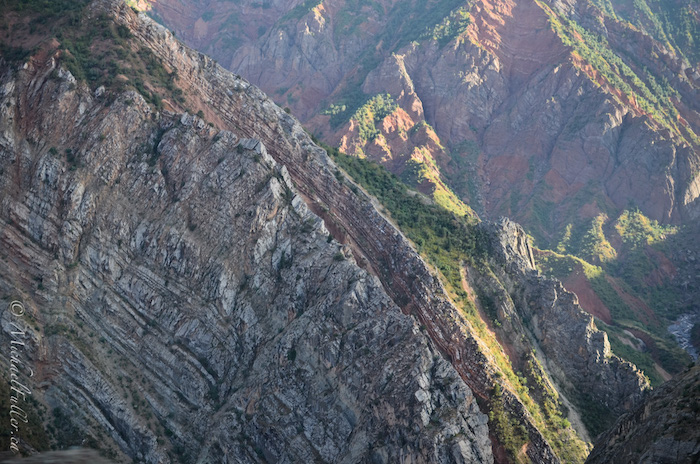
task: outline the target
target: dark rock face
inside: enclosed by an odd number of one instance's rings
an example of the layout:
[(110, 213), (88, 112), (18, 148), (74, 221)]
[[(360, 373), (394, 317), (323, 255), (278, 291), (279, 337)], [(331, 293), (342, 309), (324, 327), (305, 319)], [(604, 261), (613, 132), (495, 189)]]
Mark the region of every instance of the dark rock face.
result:
[[(0, 226), (0, 239), (6, 254), (0, 262), (1, 303), (20, 300), (30, 316), (26, 355), (37, 371), (31, 386), (51, 411), (70, 411), (72, 438), (99, 440), (121, 458), (152, 462), (471, 462), (493, 462), (492, 435), (485, 412), (500, 369), (471, 324), (449, 298), (439, 278), (366, 193), (353, 191), (324, 151), (315, 145), (299, 124), (252, 85), (178, 43), (168, 31), (117, 1), (99, 0), (90, 5), (92, 14), (107, 13), (179, 76), (177, 82), (193, 107), (202, 109), (206, 118), (156, 111), (134, 90), (103, 98), (57, 65), (56, 56), (35, 57), (19, 69), (4, 68), (0, 77)], [(509, 222), (482, 226), (491, 239), (496, 281), (483, 281), (496, 292), (506, 289), (502, 307), (514, 314), (513, 338), (525, 333), (516, 319), (529, 316), (556, 378), (581, 390), (600, 374), (609, 384), (599, 393), (615, 412), (628, 408), (621, 397), (638, 398), (646, 388), (637, 371), (611, 356), (605, 340), (559, 285), (536, 276), (524, 232)], [(525, 429), (529, 442), (524, 452), (532, 462), (560, 462), (513, 388), (504, 386), (504, 410)], [(12, 313), (3, 314), (3, 331), (12, 332)]]
[(699, 418), (700, 404), (700, 366), (694, 366), (690, 370), (660, 387), (642, 404), (629, 413), (620, 418), (616, 425), (599, 439), (586, 462), (590, 464), (617, 463), (630, 463), (689, 464), (698, 462), (700, 458), (700, 422)]
[(498, 223), (484, 224), (491, 241), (492, 268), (501, 285), (495, 284), (482, 276), (480, 285), (493, 289), (492, 294), (498, 307), (498, 319), (507, 327), (503, 332), (522, 355), (530, 347), (518, 341), (519, 334), (528, 333), (537, 351), (543, 354), (543, 364), (563, 393), (573, 399), (588, 402), (590, 408), (594, 403), (612, 419), (631, 409), (644, 398), (644, 392), (650, 388), (648, 382), (635, 366), (613, 355), (606, 334), (596, 328), (593, 317), (580, 308), (576, 295), (566, 290), (559, 281), (540, 276), (534, 268), (533, 256), (525, 233), (521, 227), (507, 219), (501, 219)]
[[(50, 410), (65, 411), (79, 440), (92, 437), (124, 458), (153, 463), (178, 462), (372, 462), (493, 462), (486, 415), (480, 412), (470, 389), (410, 316), (403, 314), (374, 277), (358, 267), (347, 249), (332, 239), (322, 220), (309, 210), (286, 170), (269, 154), (289, 147), (288, 138), (307, 136), (291, 117), (277, 145), (257, 139), (276, 140), (263, 128), (281, 124), (282, 112), (253, 87), (178, 45), (161, 27), (135, 15), (120, 2), (103, 1), (88, 7), (112, 13), (149, 41), (167, 52), (181, 75), (218, 87), (208, 96), (221, 102), (218, 90), (249, 112), (228, 105), (226, 117), (245, 121), (246, 129), (237, 133), (211, 128), (199, 117), (155, 112), (136, 91), (125, 92), (110, 103), (57, 67), (54, 57), (32, 60), (20, 70), (4, 67), (0, 80), (1, 230), (3, 252), (0, 273), (3, 306), (12, 298), (22, 302), (32, 322), (27, 333), (26, 363), (36, 369), (31, 388)], [(330, 163), (321, 150), (305, 151), (309, 165)], [(13, 315), (5, 311), (2, 323), (6, 335), (13, 330)]]

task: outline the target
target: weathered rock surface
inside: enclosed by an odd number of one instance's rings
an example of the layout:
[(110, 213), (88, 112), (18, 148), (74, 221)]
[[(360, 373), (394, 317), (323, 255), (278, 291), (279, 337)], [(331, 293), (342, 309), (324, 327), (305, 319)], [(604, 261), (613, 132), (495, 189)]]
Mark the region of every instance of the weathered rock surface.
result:
[[(57, 63), (51, 56), (44, 62), (35, 59), (17, 71), (4, 66), (0, 80), (1, 230), (0, 286), (4, 306), (16, 298), (27, 308), (24, 362), (37, 372), (27, 382), (52, 411), (64, 411), (73, 433), (61, 447), (92, 437), (121, 457), (143, 462), (397, 462), (492, 462), (486, 415), (480, 412), (471, 391), (410, 315), (404, 315), (373, 276), (359, 268), (341, 244), (330, 239), (322, 220), (309, 210), (286, 170), (268, 152), (285, 150), (284, 139), (272, 146), (247, 137), (276, 139), (258, 127), (279, 126), (282, 113), (258, 91), (224, 71), (179, 66), (180, 75), (217, 86), (211, 98), (231, 98), (248, 113), (229, 104), (225, 117), (245, 120), (249, 131), (216, 130), (195, 116), (155, 113), (137, 92), (125, 92), (109, 103), (64, 72), (52, 75)], [(160, 47), (155, 52), (176, 54), (198, 65), (206, 60), (172, 41), (162, 42), (165, 31), (117, 2), (95, 2), (90, 8), (112, 11)], [(309, 157), (308, 165), (330, 163), (320, 153), (297, 150)], [(2, 318), (6, 335), (18, 322), (8, 310)], [(305, 134), (297, 124), (287, 117), (287, 134)]]
[[(504, 327), (500, 333), (523, 359), (535, 348), (543, 365), (563, 395), (570, 398), (581, 409), (599, 410), (606, 421), (612, 420), (639, 403), (644, 397), (644, 392), (650, 388), (648, 382), (636, 367), (612, 354), (606, 333), (597, 329), (592, 316), (581, 309), (576, 295), (566, 290), (559, 281), (540, 276), (535, 268), (533, 255), (527, 236), (521, 227), (504, 217), (497, 223), (484, 223), (484, 227), (491, 239), (490, 255), (495, 276), (483, 275), (477, 270), (471, 270), (470, 274), (475, 283), (490, 300), (496, 312), (496, 318)], [(529, 340), (522, 340), (523, 333), (529, 334)]]
[(700, 366), (695, 366), (688, 371), (668, 382), (658, 389), (642, 404), (629, 413), (620, 418), (614, 427), (599, 439), (586, 462), (590, 464), (617, 463), (627, 462), (631, 463), (686, 464), (698, 462), (700, 455)]
[[(431, 2), (430, 12), (463, 6), (470, 12), (470, 24), (464, 33), (446, 41), (436, 40), (429, 30), (443, 18), (416, 20), (425, 11), (413, 1), (352, 2), (341, 0), (319, 2), (267, 2), (261, 11), (255, 1), (201, 3), (163, 0), (153, 3), (153, 10), (184, 39), (259, 85), (282, 105), (286, 105), (325, 140), (353, 154), (358, 148), (399, 174), (408, 160), (433, 159), (452, 188), (487, 218), (507, 215), (525, 224), (546, 243), (569, 222), (591, 218), (608, 207), (620, 211), (632, 202), (650, 218), (669, 223), (698, 218), (700, 187), (698, 147), (691, 136), (686, 141), (655, 123), (654, 116), (639, 107), (634, 96), (624, 95), (551, 30), (549, 11), (571, 18), (603, 38), (643, 80), (649, 71), (658, 81), (667, 80), (679, 97), (671, 99), (679, 113), (677, 126), (700, 132), (697, 72), (678, 50), (623, 21), (606, 16), (591, 2), (536, 2), (532, 0), (488, 0), (469, 2)], [(390, 92), (402, 110), (388, 117), (374, 142), (360, 140), (354, 123), (333, 127), (324, 112), (334, 103), (341, 105), (359, 88), (368, 96)], [(418, 127), (426, 120), (439, 143), (427, 143), (424, 137), (415, 138), (403, 125)], [(621, 2), (613, 2), (616, 9), (625, 10)]]
[[(324, 151), (315, 146), (299, 124), (255, 87), (176, 41), (168, 31), (117, 1), (99, 0), (91, 4), (92, 14), (106, 12), (176, 73), (189, 107), (202, 110), (205, 117), (154, 111), (137, 92), (119, 93), (112, 102), (57, 68), (55, 57), (34, 58), (21, 69), (4, 69), (0, 83), (1, 233), (0, 289), (4, 304), (16, 298), (28, 308), (27, 360), (36, 370), (32, 385), (52, 411), (70, 411), (70, 426), (61, 431), (67, 440), (99, 439), (121, 457), (150, 462), (396, 462), (491, 462), (493, 437), (485, 414), (498, 371), (490, 352), (463, 314), (451, 303), (439, 279), (366, 194), (353, 191)], [(503, 393), (506, 412), (525, 428), (529, 443), (524, 452), (534, 462), (560, 462), (518, 396), (506, 386)], [(592, 328), (570, 333), (586, 356), (583, 377), (569, 379), (576, 386), (610, 370), (603, 338)], [(538, 326), (558, 350), (555, 325), (570, 322), (557, 317), (542, 279), (532, 276), (524, 304), (541, 305), (543, 316)], [(634, 370), (617, 369), (609, 401), (619, 401), (619, 388), (635, 397), (643, 389)], [(521, 235), (505, 263), (531, 273), (529, 248)], [(4, 313), (3, 331), (11, 332), (12, 313)]]

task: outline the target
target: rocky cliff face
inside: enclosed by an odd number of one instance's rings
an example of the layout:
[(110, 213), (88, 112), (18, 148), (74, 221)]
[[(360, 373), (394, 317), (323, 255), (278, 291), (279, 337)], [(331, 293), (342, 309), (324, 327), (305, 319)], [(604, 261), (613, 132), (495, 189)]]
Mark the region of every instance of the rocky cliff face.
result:
[[(673, 250), (681, 246), (696, 254), (697, 232), (634, 256), (616, 235), (617, 221), (628, 211), (640, 211), (649, 219), (697, 230), (700, 188), (700, 161), (697, 135), (700, 131), (696, 42), (700, 39), (697, 7), (665, 2), (590, 1), (544, 2), (532, 0), (474, 1), (399, 1), (189, 2), (158, 0), (150, 10), (182, 38), (263, 88), (281, 105), (289, 107), (318, 137), (348, 153), (375, 159), (418, 190), (460, 215), (476, 212), (483, 218), (509, 217), (522, 223), (540, 247), (556, 249), (604, 267), (605, 272), (622, 280), (606, 290), (609, 299), (583, 278), (566, 284), (591, 296), (581, 298), (583, 308), (595, 315), (607, 314), (606, 322), (635, 331), (640, 323), (654, 359), (648, 358), (647, 374), (666, 378), (684, 364), (665, 328), (683, 314), (698, 315), (696, 292), (675, 275), (687, 265)], [(600, 228), (607, 259), (600, 259), (595, 241), (580, 240)], [(576, 247), (564, 244), (572, 235), (579, 238)]]
[[(361, 2), (337, 1), (258, 4), (254, 2), (187, 4), (165, 0), (153, 3), (154, 12), (186, 40), (261, 86), (329, 142), (340, 145), (347, 153), (362, 151), (401, 173), (407, 160), (439, 165), (434, 177), (447, 179), (450, 187), (482, 213), (494, 217), (506, 214), (528, 225), (546, 242), (568, 222), (591, 218), (607, 208), (625, 209), (631, 200), (648, 216), (663, 222), (697, 217), (698, 173), (697, 141), (692, 134), (700, 131), (694, 49), (681, 38), (671, 43), (647, 23), (638, 23), (632, 6), (616, 1), (606, 10), (585, 1), (544, 3), (531, 0), (458, 2), (445, 0), (424, 6), (411, 2)], [(376, 121), (378, 136), (367, 139), (357, 131), (357, 120), (339, 126), (335, 113), (345, 111), (348, 120), (364, 98), (388, 92), (400, 109)], [(410, 134), (427, 121), (437, 145)], [(617, 71), (602, 68), (596, 56), (603, 56)], [(664, 82), (671, 86), (672, 100), (657, 86)], [(661, 101), (655, 109), (640, 101)], [(691, 31), (697, 18), (688, 12)], [(463, 180), (468, 173), (474, 179), (471, 186)], [(583, 49), (578, 40), (590, 44)], [(553, 209), (542, 216), (542, 208)]]
[[(496, 364), (495, 352), (507, 360), (500, 346), (490, 344), (454, 304), (436, 274), (366, 194), (352, 184), (294, 120), (255, 87), (177, 42), (169, 32), (117, 1), (99, 0), (87, 6), (83, 25), (103, 14), (127, 30), (132, 49), (147, 48), (174, 79), (185, 99), (161, 101), (165, 108), (184, 106), (202, 111), (200, 116), (160, 110), (150, 90), (150, 105), (138, 91), (90, 87), (59, 66), (66, 57), (49, 45), (20, 66), (3, 66), (0, 127), (3, 167), (0, 179), (3, 256), (0, 273), (3, 305), (17, 300), (25, 310), (21, 318), (11, 310), (3, 315), (3, 330), (11, 336), (14, 323), (26, 324), (24, 361), (36, 374), (26, 380), (51, 414), (47, 419), (52, 443), (99, 443), (115, 457), (150, 462), (397, 462), (507, 462), (498, 425), (523, 428), (521, 458), (537, 462), (559, 462), (552, 437), (533, 414), (536, 408), (503, 374), (512, 368)], [(526, 276), (524, 292), (512, 294), (519, 314), (536, 314), (533, 333), (562, 379), (582, 391), (596, 374), (610, 379), (603, 401), (617, 412), (625, 409), (621, 392), (637, 397), (645, 387), (637, 370), (611, 357), (603, 336), (578, 311), (562, 288), (533, 275), (530, 250), (521, 231), (506, 223), (490, 229), (496, 283), (506, 288), (518, 286), (517, 276)], [(576, 317), (567, 349), (556, 332), (562, 308)], [(583, 352), (585, 370), (575, 377), (565, 365), (574, 355), (572, 348)]]
[[(54, 415), (69, 419), (54, 435), (61, 446), (96, 440), (120, 456), (146, 462), (339, 462), (412, 460), (418, 462), (492, 462), (486, 415), (480, 412), (469, 388), (410, 316), (403, 315), (374, 277), (359, 268), (300, 197), (285, 167), (277, 163), (259, 140), (239, 139), (243, 134), (212, 128), (198, 117), (155, 112), (136, 91), (122, 93), (111, 103), (58, 68), (55, 56), (31, 59), (22, 69), (4, 68), (2, 79), (2, 265), (0, 272), (4, 306), (17, 299), (27, 311), (21, 321), (6, 310), (2, 323), (7, 335), (15, 323), (28, 326), (22, 361), (37, 373), (26, 381)], [(265, 101), (259, 92), (240, 91), (234, 98), (242, 105), (256, 106), (249, 124), (279, 123), (279, 110), (260, 111)], [(106, 9), (140, 25), (142, 33), (163, 33), (114, 1), (92, 3), (93, 12)], [(249, 85), (220, 70), (211, 69), (231, 88)], [(287, 138), (306, 136), (289, 117)], [(309, 155), (309, 164), (329, 163), (317, 152)], [(183, 49), (183, 54), (199, 61), (199, 56)], [(230, 118), (246, 117), (231, 111)]]
[(700, 366), (695, 366), (680, 376), (665, 384), (642, 404), (621, 418), (613, 428), (600, 438), (586, 463), (648, 462), (663, 463), (696, 463), (700, 455), (700, 438), (698, 434), (698, 412), (700, 408)]
[[(545, 370), (549, 373), (564, 401), (573, 402), (582, 415), (584, 422), (594, 434), (602, 432), (613, 419), (631, 408), (643, 398), (642, 392), (649, 387), (647, 381), (641, 377), (635, 367), (612, 354), (606, 333), (597, 329), (592, 316), (581, 309), (576, 295), (566, 290), (558, 280), (542, 278), (535, 269), (533, 254), (523, 229), (505, 218), (498, 223), (484, 225), (491, 239), (492, 274), (473, 269), (469, 272), (475, 285), (482, 290), (482, 306), (490, 305), (493, 318), (502, 327), (496, 330), (521, 360), (521, 365), (526, 365), (531, 351), (542, 354), (540, 358)], [(596, 415), (602, 415), (602, 422), (594, 425)], [(529, 339), (522, 335), (529, 334)]]

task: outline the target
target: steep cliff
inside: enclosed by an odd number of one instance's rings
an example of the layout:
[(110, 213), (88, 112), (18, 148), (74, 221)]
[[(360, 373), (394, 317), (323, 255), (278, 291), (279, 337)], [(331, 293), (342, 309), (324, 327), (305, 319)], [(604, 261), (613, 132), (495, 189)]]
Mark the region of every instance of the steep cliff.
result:
[[(697, 254), (697, 233), (642, 233), (649, 246), (628, 247), (628, 238), (616, 230), (629, 214), (642, 213), (644, 222), (697, 230), (700, 169), (697, 134), (700, 130), (697, 44), (700, 39), (700, 16), (695, 5), (657, 1), (455, 1), (360, 1), (356, 0), (201, 2), (161, 0), (140, 4), (185, 40), (263, 88), (281, 105), (289, 107), (316, 136), (350, 154), (379, 161), (408, 184), (460, 215), (476, 213), (492, 220), (504, 215), (521, 222), (540, 248), (549, 248), (602, 267), (594, 280), (580, 272), (568, 280), (570, 265), (550, 266), (569, 287), (590, 295), (581, 299), (582, 307), (594, 315), (607, 314), (612, 343), (642, 364), (656, 384), (682, 369), (688, 360), (666, 329), (680, 317), (699, 317), (698, 287), (686, 282), (687, 255)], [(627, 349), (636, 343), (625, 335), (627, 330), (650, 349)]]
[[(473, 308), (474, 299), (458, 300), (442, 272), (426, 262), (373, 198), (346, 177), (294, 119), (253, 86), (178, 42), (168, 31), (116, 0), (96, 0), (68, 19), (70, 28), (59, 31), (25, 28), (27, 42), (45, 32), (34, 53), (1, 69), (2, 257), (0, 264), (4, 333), (12, 337), (16, 323), (26, 328), (21, 369), (39, 402), (34, 407), (52, 445), (86, 444), (99, 447), (115, 458), (157, 462), (263, 462), (392, 462), (403, 459), (419, 462), (583, 461), (586, 445), (563, 418), (564, 407), (549, 398), (566, 385), (581, 392), (599, 375), (610, 381), (599, 400), (613, 415), (630, 407), (622, 397), (639, 398), (647, 387), (639, 371), (611, 356), (604, 338), (558, 285), (536, 276), (523, 232), (511, 225), (471, 225), (443, 210), (439, 213), (473, 246), (465, 260), (496, 281), (477, 284), (479, 291), (521, 283), (528, 289), (511, 297), (519, 313), (538, 315), (531, 343), (525, 333), (518, 352), (493, 336)], [(537, 363), (531, 370), (533, 398), (514, 372), (533, 342), (541, 344), (557, 387)], [(103, 53), (122, 73), (113, 80), (87, 66), (95, 53)], [(574, 315), (568, 347), (554, 333), (564, 321), (556, 313), (562, 309)], [(585, 353), (584, 370), (575, 376), (567, 366), (574, 347)], [(492, 263), (476, 256), (492, 249)], [(516, 248), (506, 245), (515, 231)], [(92, 35), (95, 23), (106, 28)]]
[(610, 431), (604, 434), (596, 444), (587, 462), (591, 464), (627, 462), (682, 463), (695, 463), (700, 457), (700, 423), (698, 416), (700, 409), (700, 366), (695, 366), (680, 376), (667, 383), (656, 391), (642, 404), (621, 418)]
[[(519, 356), (522, 369), (536, 383), (537, 371), (533, 369), (531, 356), (540, 360), (566, 401), (572, 401), (581, 413), (583, 421), (594, 436), (606, 430), (615, 418), (638, 403), (643, 398), (644, 380), (634, 374), (635, 368), (612, 354), (606, 333), (597, 329), (593, 317), (581, 309), (576, 295), (566, 290), (559, 281), (542, 278), (535, 269), (533, 253), (523, 229), (503, 218), (499, 223), (484, 225), (491, 238), (491, 258), (493, 274), (471, 269), (469, 273), (481, 293), (482, 304), (500, 327), (495, 330)], [(533, 350), (542, 354), (539, 358), (529, 353)], [(528, 334), (531, 340), (523, 340), (523, 334)]]
[[(57, 55), (38, 54), (18, 68), (2, 67), (2, 261), (0, 273), (3, 306), (16, 299), (26, 309), (4, 311), (3, 330), (8, 337), (15, 324), (26, 328), (19, 375), (48, 410), (52, 443), (61, 447), (95, 442), (113, 456), (147, 462), (258, 462), (274, 460), (285, 462), (392, 462), (401, 458), (426, 462), (492, 462), (486, 415), (481, 413), (470, 390), (410, 316), (403, 315), (372, 276), (358, 268), (347, 250), (331, 239), (322, 221), (307, 208), (285, 169), (270, 156), (261, 142), (210, 126), (196, 116), (155, 111), (136, 90), (100, 95), (59, 68)], [(115, 2), (102, 1), (87, 6), (85, 22), (104, 12), (128, 22), (160, 47), (175, 47), (199, 68), (177, 67), (183, 77), (188, 70), (202, 79), (220, 78), (219, 89), (239, 89), (231, 98), (241, 106), (253, 106), (249, 114), (232, 110), (228, 115), (252, 125), (279, 124), (283, 113), (250, 86), (173, 42), (161, 40), (168, 33)], [(287, 116), (287, 130), (275, 148), (307, 135)], [(320, 150), (310, 153), (307, 165), (327, 169), (328, 160)]]
[[(674, 10), (652, 1), (647, 8), (622, 2), (452, 1), (415, 2), (313, 1), (281, 2), (177, 2), (166, 0), (152, 3), (154, 13), (190, 43), (261, 86), (328, 141), (349, 153), (361, 152), (388, 164), (394, 172), (401, 173), (407, 160), (438, 165), (438, 174), (461, 196), (493, 218), (505, 213), (527, 224), (546, 242), (568, 222), (589, 218), (609, 207), (622, 211), (632, 201), (654, 220), (671, 221), (697, 216), (698, 144), (697, 54), (693, 45), (700, 33), (696, 14), (690, 5)], [(370, 123), (376, 130), (365, 133), (358, 109), (373, 96), (390, 93), (398, 106)], [(480, 177), (479, 189), (470, 191), (463, 178), (467, 171)], [(571, 212), (577, 194), (588, 208)], [(410, 133), (429, 123), (428, 138)], [(539, 213), (549, 201), (557, 205), (543, 217)]]

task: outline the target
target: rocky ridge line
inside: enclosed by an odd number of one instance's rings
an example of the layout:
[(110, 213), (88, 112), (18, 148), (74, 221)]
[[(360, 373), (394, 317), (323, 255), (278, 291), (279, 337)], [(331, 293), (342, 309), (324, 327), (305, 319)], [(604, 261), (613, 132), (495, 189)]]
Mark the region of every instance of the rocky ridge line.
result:
[[(475, 331), (457, 308), (449, 300), (441, 283), (401, 233), (376, 210), (368, 199), (358, 200), (348, 185), (338, 182), (335, 175), (335, 167), (324, 151), (315, 146), (299, 124), (256, 88), (237, 78), (228, 88), (244, 88), (245, 92), (254, 95), (255, 105), (245, 106), (233, 105), (243, 113), (274, 114), (280, 124), (257, 125), (256, 134), (267, 147), (279, 147), (270, 151), (279, 163), (286, 166), (297, 188), (306, 199), (311, 209), (324, 219), (327, 227), (339, 241), (350, 245), (358, 262), (374, 272), (381, 280), (386, 291), (405, 313), (414, 315), (425, 327), (430, 337), (443, 351), (476, 395), (489, 399), (491, 388), (496, 382), (495, 371), (481, 341), (474, 337)], [(605, 398), (609, 404), (624, 404), (622, 391), (632, 395), (632, 399), (623, 406), (617, 406), (620, 411), (631, 406), (647, 386), (639, 372), (626, 362), (618, 364), (612, 360), (612, 372), (624, 379), (621, 383), (627, 386)], [(591, 358), (591, 371), (610, 369), (609, 351), (596, 344), (605, 340), (605, 334), (590, 326), (582, 334), (581, 346), (592, 353), (600, 352), (600, 356)], [(248, 124), (252, 117), (229, 118), (226, 114), (235, 114), (228, 106), (205, 97), (216, 111), (215, 115), (239, 133), (248, 134), (254, 129)], [(556, 458), (537, 428), (531, 425), (528, 430), (531, 441), (537, 445), (528, 449), (529, 456), (536, 462), (548, 462)], [(507, 401), (514, 415), (529, 425), (531, 418), (514, 394), (506, 390), (512, 397)], [(206, 80), (218, 84), (226, 73), (218, 65), (204, 61), (206, 72), (212, 74), (212, 78)], [(152, 23), (149, 28), (162, 31), (164, 42), (153, 47), (164, 49), (163, 58), (167, 61), (172, 39), (171, 35)], [(147, 42), (152, 32), (136, 29), (135, 33)], [(560, 369), (568, 370), (566, 365), (571, 360), (563, 356)], [(553, 344), (552, 350), (568, 351), (564, 346)], [(586, 319), (578, 307), (574, 315)], [(196, 71), (187, 71), (184, 75), (194, 75)], [(584, 385), (576, 385), (581, 391), (585, 391)], [(563, 323), (558, 318), (552, 325)], [(229, 103), (230, 99), (221, 99), (222, 103)], [(209, 87), (209, 91), (216, 92), (216, 88)]]
[(662, 464), (687, 464), (696, 463), (700, 457), (700, 421), (698, 417), (700, 412), (700, 366), (694, 366), (681, 375), (666, 383), (652, 394), (647, 400), (619, 419), (616, 425), (599, 438), (586, 463), (593, 464), (628, 462), (652, 462)]
[[(487, 398), (494, 381), (488, 358), (479, 347), (479, 341), (472, 337), (473, 330), (446, 297), (441, 284), (403, 236), (365, 200), (357, 199), (347, 187), (335, 180), (335, 167), (324, 152), (314, 145), (298, 123), (277, 107), (258, 90), (241, 79), (232, 76), (205, 57), (187, 50), (162, 28), (143, 18), (138, 18), (122, 4), (104, 1), (98, 5), (113, 14), (176, 70), (184, 87), (209, 110), (206, 118), (240, 136), (259, 139), (262, 143), (252, 141), (244, 143), (242, 150), (270, 164), (267, 153), (289, 169), (290, 182), (285, 182), (288, 189), (295, 187), (309, 202), (309, 206), (323, 217), (329, 230), (339, 239), (345, 239), (359, 262), (379, 276), (385, 289), (404, 312), (414, 314), (457, 369), (463, 380), (480, 396)], [(148, 188), (165, 200), (183, 202), (176, 182), (168, 182), (177, 178), (170, 163), (178, 151), (191, 154), (197, 145), (205, 145), (206, 137), (200, 142), (190, 140), (191, 133), (178, 142), (177, 131), (157, 142), (156, 153), (174, 143), (179, 149), (164, 150), (156, 159), (163, 179), (156, 179)], [(539, 462), (556, 462), (556, 458), (538, 430), (530, 424), (524, 408), (513, 395), (506, 402), (514, 413), (529, 425), (528, 431), (533, 445), (527, 449), (530, 457)], [(158, 244), (169, 243), (170, 239), (145, 228), (132, 237), (126, 236), (131, 247), (148, 250), (145, 257), (158, 264)], [(228, 289), (249, 280), (237, 275), (224, 278), (232, 285), (208, 283), (202, 287), (214, 301), (229, 301), (236, 294)], [(64, 231), (76, 239), (82, 235), (83, 227), (79, 222), (90, 216), (92, 197), (84, 202), (79, 188), (73, 201), (83, 209)], [(212, 234), (211, 230), (200, 229), (204, 218), (215, 212), (201, 206), (187, 210), (187, 228), (194, 233)], [(77, 262), (81, 251), (68, 242), (51, 246), (68, 265)], [(148, 287), (160, 281), (151, 271), (139, 269), (139, 276), (131, 285)], [(114, 182), (119, 162), (112, 160), (101, 168), (101, 178)], [(216, 137), (199, 118), (183, 117), (180, 124), (193, 125), (209, 137)], [(208, 370), (195, 354), (207, 353), (198, 346), (190, 361), (206, 379)], [(89, 98), (83, 93), (71, 105), (79, 114), (89, 107)], [(56, 231), (43, 233), (42, 225), (30, 235), (36, 240), (56, 236)], [(139, 297), (132, 304), (149, 306), (153, 298), (139, 290)], [(273, 269), (290, 257), (280, 250), (272, 261)], [(269, 211), (257, 211), (253, 216), (259, 219), (278, 210), (278, 206), (271, 206)], [(271, 167), (271, 177), (265, 181), (274, 186), (277, 176), (286, 177), (281, 168), (276, 175)], [(274, 199), (278, 204), (285, 195), (286, 189), (278, 186)], [(25, 216), (15, 213), (22, 225), (30, 222)], [(137, 106), (151, 117), (141, 98)], [(171, 132), (167, 124), (152, 133)], [(18, 237), (11, 248), (21, 253)], [(84, 157), (86, 164), (95, 156), (87, 151)], [(196, 167), (195, 178), (200, 179), (202, 167)], [(186, 273), (189, 266), (180, 266), (179, 273)], [(186, 247), (178, 254), (190, 257)], [(269, 175), (264, 173), (256, 178), (260, 182)], [(143, 134), (141, 139), (150, 140), (153, 135)], [(147, 171), (148, 162), (137, 165)], [(210, 269), (200, 264), (193, 269)], [(102, 231), (91, 226), (90, 232)], [(226, 219), (221, 217), (220, 224), (226, 224)], [(287, 345), (287, 356), (293, 356)], [(45, 128), (54, 127), (46, 121)], [(33, 88), (42, 88), (34, 82)], [(208, 159), (213, 162), (214, 153)]]
[[(284, 166), (277, 164), (260, 141), (210, 127), (200, 117), (155, 112), (136, 91), (123, 92), (110, 103), (57, 67), (55, 57), (35, 58), (16, 71), (7, 67), (1, 75), (0, 154), (4, 168), (0, 181), (0, 240), (6, 253), (0, 263), (0, 283), (3, 304), (16, 297), (24, 303), (31, 326), (24, 353), (27, 364), (37, 368), (31, 386), (55, 417), (69, 418), (53, 433), (61, 446), (95, 441), (120, 460), (154, 463), (199, 462), (394, 462), (402, 458), (420, 462), (493, 462), (486, 420), (468, 387), (411, 318), (400, 312), (374, 277), (359, 269), (300, 197)], [(254, 110), (226, 113), (231, 119), (247, 117), (250, 125), (275, 123), (274, 112), (259, 111), (260, 93), (221, 70), (222, 81), (240, 86), (235, 101)], [(91, 5), (93, 15), (112, 8), (141, 24), (120, 2), (102, 2)], [(208, 60), (173, 43), (166, 44), (199, 64)], [(206, 80), (206, 73), (180, 67), (181, 75)], [(3, 313), (3, 332), (12, 332), (12, 314)], [(164, 31), (145, 19), (143, 30)]]

